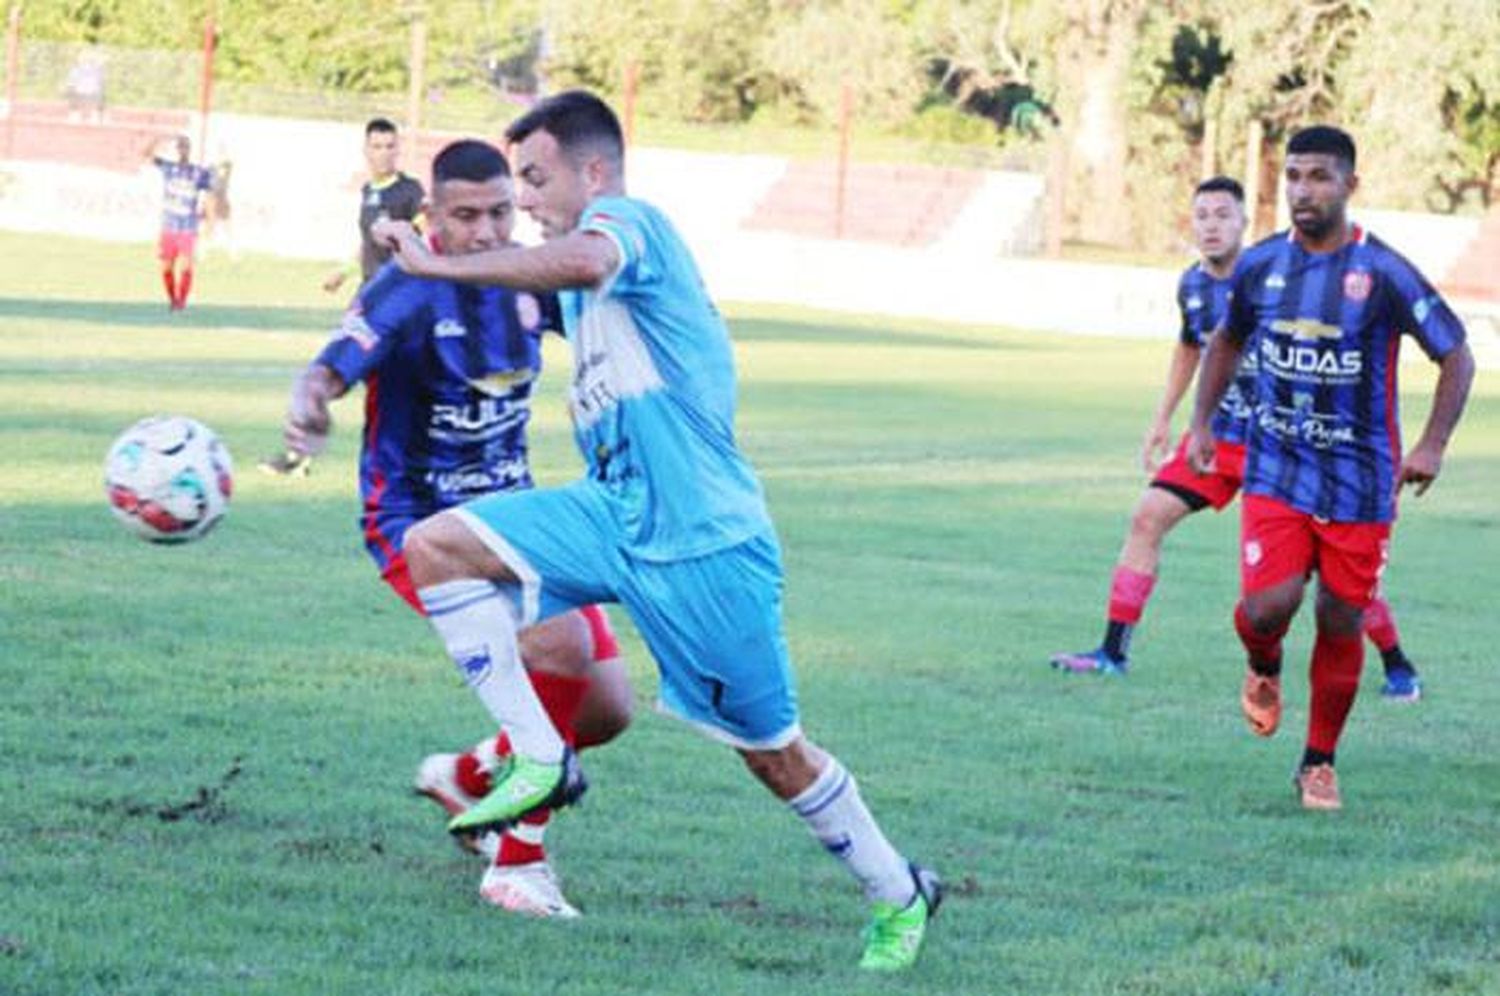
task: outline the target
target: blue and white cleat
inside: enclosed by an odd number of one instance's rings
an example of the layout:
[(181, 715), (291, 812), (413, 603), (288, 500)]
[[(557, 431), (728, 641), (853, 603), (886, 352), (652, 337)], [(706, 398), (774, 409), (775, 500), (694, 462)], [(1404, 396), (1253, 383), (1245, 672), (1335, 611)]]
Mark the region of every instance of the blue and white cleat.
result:
[(1389, 701), (1409, 704), (1418, 702), (1422, 696), (1422, 685), (1420, 677), (1415, 670), (1407, 667), (1397, 667), (1388, 672), (1381, 690), (1382, 697)]
[(1091, 673), (1122, 677), (1128, 673), (1129, 665), (1127, 658), (1116, 658), (1105, 652), (1102, 647), (1092, 651), (1080, 653), (1059, 653), (1052, 656), (1049, 662), (1054, 669), (1072, 674)]

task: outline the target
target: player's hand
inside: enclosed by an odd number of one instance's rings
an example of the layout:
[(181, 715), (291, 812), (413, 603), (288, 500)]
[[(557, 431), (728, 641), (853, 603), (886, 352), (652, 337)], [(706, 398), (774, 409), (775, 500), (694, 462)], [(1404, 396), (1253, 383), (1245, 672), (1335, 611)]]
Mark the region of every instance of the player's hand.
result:
[(1211, 429), (1207, 426), (1194, 425), (1191, 429), (1186, 453), (1190, 467), (1201, 476), (1214, 472), (1216, 444)]
[(1149, 428), (1143, 440), (1141, 455), (1143, 469), (1149, 474), (1157, 469), (1170, 452), (1169, 427), (1165, 421), (1157, 420)]
[(376, 243), (390, 248), (393, 253), (392, 257), (404, 272), (419, 276), (437, 275), (433, 265), (435, 257), (420, 234), (410, 222), (387, 219), (383, 219), (374, 223), (371, 229), (371, 237)]
[(294, 397), (284, 422), (283, 437), (288, 450), (305, 457), (315, 456), (325, 451), (332, 426), (331, 414), (325, 403), (319, 403), (318, 399), (305, 397), (299, 392)]
[(322, 289), (328, 293), (336, 293), (345, 281), (348, 275), (346, 270), (341, 269), (331, 272), (322, 282)]
[(1408, 484), (1414, 486), (1414, 494), (1419, 497), (1423, 495), (1437, 478), (1441, 468), (1442, 454), (1439, 449), (1419, 444), (1405, 456), (1398, 472), (1397, 485), (1398, 492)]

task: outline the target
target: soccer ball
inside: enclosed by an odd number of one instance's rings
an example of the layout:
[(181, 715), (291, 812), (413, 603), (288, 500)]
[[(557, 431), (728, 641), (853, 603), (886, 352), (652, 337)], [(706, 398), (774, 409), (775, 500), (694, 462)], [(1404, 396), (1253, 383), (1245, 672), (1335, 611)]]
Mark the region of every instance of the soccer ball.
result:
[(213, 431), (193, 419), (180, 416), (154, 416), (140, 420), (118, 436), (109, 449), (104, 466), (104, 487), (112, 512), (121, 523), (143, 539), (160, 543), (182, 543), (199, 539), (210, 531), (225, 514), (232, 491), (232, 464), (229, 453)]

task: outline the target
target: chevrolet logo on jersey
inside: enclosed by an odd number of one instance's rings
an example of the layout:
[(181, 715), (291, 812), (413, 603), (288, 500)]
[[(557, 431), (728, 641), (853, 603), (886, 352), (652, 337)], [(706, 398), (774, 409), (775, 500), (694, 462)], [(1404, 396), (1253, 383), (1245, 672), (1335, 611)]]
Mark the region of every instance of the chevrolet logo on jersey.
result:
[(1278, 319), (1271, 322), (1270, 327), (1272, 331), (1290, 335), (1293, 339), (1302, 340), (1341, 339), (1344, 331), (1338, 326), (1307, 318), (1296, 319)]
[(533, 379), (535, 372), (532, 368), (520, 368), (514, 370), (496, 371), (479, 378), (466, 378), (468, 383), (475, 389), (492, 397), (504, 397), (517, 387), (526, 383)]

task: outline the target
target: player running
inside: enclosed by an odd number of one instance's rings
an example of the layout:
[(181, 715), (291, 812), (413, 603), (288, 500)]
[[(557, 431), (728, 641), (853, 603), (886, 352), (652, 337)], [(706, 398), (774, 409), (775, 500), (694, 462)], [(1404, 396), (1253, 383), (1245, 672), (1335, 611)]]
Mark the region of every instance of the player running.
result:
[[(1213, 472), (1201, 476), (1188, 465), (1186, 431), (1167, 462), (1156, 465), (1166, 455), (1172, 417), (1198, 369), (1205, 340), (1224, 319), (1231, 278), (1240, 254), (1246, 219), (1242, 186), (1231, 177), (1217, 176), (1199, 183), (1192, 199), (1192, 231), (1201, 259), (1182, 273), (1176, 294), (1182, 325), (1158, 409), (1145, 437), (1141, 459), (1146, 472), (1157, 471), (1136, 506), (1110, 584), (1105, 632), (1101, 646), (1087, 652), (1054, 654), (1050, 664), (1063, 672), (1123, 675), (1129, 670), (1129, 644), (1157, 580), (1161, 549), (1166, 536), (1184, 519), (1208, 506), (1221, 511), (1236, 497), (1242, 484), (1245, 439), (1252, 410), (1257, 372), (1255, 353), (1248, 353), (1212, 419), (1216, 448)], [(1422, 689), (1414, 664), (1405, 656), (1389, 606), (1378, 594), (1364, 616), (1364, 630), (1381, 652), (1387, 676), (1381, 694), (1395, 701), (1416, 702)]]
[(486, 497), (428, 519), (409, 533), (407, 551), (414, 584), (448, 653), (510, 736), (518, 759), (489, 795), (449, 825), (459, 831), (508, 824), (540, 804), (572, 802), (585, 788), (576, 758), (545, 715), (517, 665), (515, 632), (539, 618), (597, 600), (624, 603), (659, 665), (661, 707), (738, 751), (750, 769), (860, 882), (875, 908), (860, 965), (878, 971), (911, 966), (942, 895), (937, 877), (898, 854), (880, 831), (844, 766), (803, 736), (781, 620), (782, 571), (779, 548), (757, 479), (734, 441), (735, 378), (727, 329), (707, 295), (694, 261), (672, 224), (653, 206), (625, 195), (623, 142), (618, 119), (598, 97), (575, 90), (542, 100), (508, 129), (521, 185), (518, 203), (539, 222), (546, 243), (538, 248), (435, 257), (407, 224), (378, 226), (397, 247), (397, 262), (414, 273), (560, 293), (564, 324), (575, 357), (570, 409), (588, 475), (570, 486)]
[[(1342, 803), (1334, 766), (1336, 746), (1357, 693), (1363, 654), (1361, 619), (1379, 585), (1399, 488), (1410, 483), (1421, 496), (1438, 476), (1447, 443), (1462, 413), (1475, 368), (1463, 327), (1441, 296), (1407, 260), (1347, 218), (1347, 201), (1358, 187), (1354, 141), (1340, 129), (1315, 125), (1291, 136), (1283, 168), (1292, 227), (1248, 249), (1234, 277), (1223, 332), (1213, 337), (1205, 358), (1192, 419), (1188, 456), (1200, 473), (1212, 473), (1217, 446), (1211, 420), (1235, 375), (1247, 344), (1258, 360), (1255, 409), (1249, 422), (1242, 508), (1242, 600), (1235, 610), (1235, 627), (1249, 655), (1241, 700), (1246, 719), (1256, 735), (1271, 736), (1280, 723), (1282, 640), (1301, 602), (1309, 574), (1319, 574), (1307, 742), (1295, 780), (1304, 808), (1339, 809)], [(1416, 446), (1402, 458), (1396, 384), (1400, 335), (1410, 333), (1440, 369), (1430, 414)]]
[[(531, 488), (526, 435), (532, 386), (541, 366), (539, 338), (556, 310), (555, 299), (497, 287), (482, 288), (410, 277), (391, 265), (360, 291), (336, 336), (308, 367), (294, 388), (286, 424), (286, 444), (294, 455), (322, 450), (331, 425), (328, 404), (360, 380), (366, 383), (365, 420), (360, 469), (364, 540), (385, 581), (418, 612), (424, 611), (410, 581), (403, 547), (409, 528), (424, 517), (478, 496)], [(579, 748), (606, 741), (625, 728), (630, 718), (631, 692), (608, 622), (596, 605), (555, 617), (521, 634), (522, 651), (536, 695), (563, 738)], [(433, 235), (438, 251), (455, 256), (508, 245), (515, 217), (509, 166), (498, 150), (480, 141), (456, 141), (433, 161)], [(578, 916), (562, 894), (542, 848), (549, 812), (541, 808), (501, 834), (481, 839), (494, 859), (481, 882), (481, 896), (504, 909), (543, 916)], [(415, 786), (456, 816), (490, 791), (493, 773), (510, 762), (510, 740), (502, 734), (461, 755), (439, 754), (425, 759)]]
[(212, 187), (213, 173), (210, 168), (191, 162), (191, 142), (187, 135), (180, 134), (171, 139), (176, 157), (168, 158), (157, 154), (165, 139), (154, 140), (145, 153), (163, 177), (163, 210), (157, 252), (162, 266), (162, 280), (171, 311), (184, 311), (193, 284), (196, 238), (202, 211), (202, 199)]

